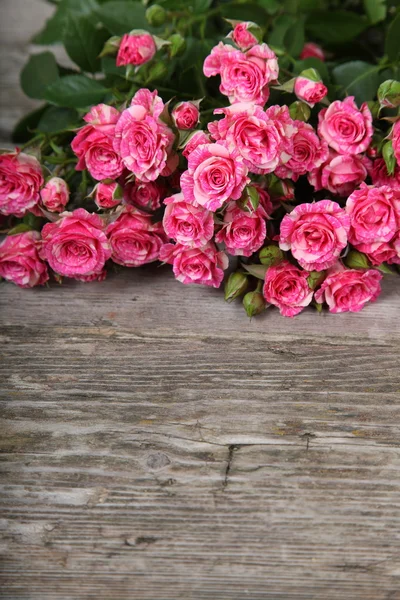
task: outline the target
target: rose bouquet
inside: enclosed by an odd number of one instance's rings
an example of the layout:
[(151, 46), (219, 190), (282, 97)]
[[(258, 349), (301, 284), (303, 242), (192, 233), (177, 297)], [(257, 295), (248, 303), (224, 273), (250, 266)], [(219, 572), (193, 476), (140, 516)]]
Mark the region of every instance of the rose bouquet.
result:
[(272, 305), (291, 318), (311, 304), (319, 311), (325, 303), (331, 312), (357, 311), (378, 297), (383, 273), (396, 274), (400, 263), (400, 86), (400, 10), (397, 2), (381, 0), (342, 3), (326, 0), (261, 0), (254, 2), (195, 0), (189, 5), (180, 0), (168, 0), (147, 6), (128, 0), (102, 2), (61, 0), (53, 17), (34, 41), (41, 44), (61, 42), (79, 70), (59, 66), (49, 50), (32, 56), (21, 73), (21, 83), (26, 94), (46, 103), (17, 124), (14, 134), (17, 149), (0, 154), (0, 216), (4, 238), (0, 245), (0, 277), (26, 288), (69, 277), (87, 282), (104, 279), (109, 264), (136, 267), (156, 261), (169, 265), (180, 282), (220, 287), (225, 279), (225, 300), (241, 299), (250, 317)]

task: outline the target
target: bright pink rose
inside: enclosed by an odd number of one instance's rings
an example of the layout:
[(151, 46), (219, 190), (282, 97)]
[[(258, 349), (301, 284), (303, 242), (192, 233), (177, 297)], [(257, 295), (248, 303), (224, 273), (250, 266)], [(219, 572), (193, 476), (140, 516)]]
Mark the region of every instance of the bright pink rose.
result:
[(188, 170), (181, 175), (181, 188), (186, 201), (190, 203), (197, 204), (213, 211), (218, 210), (228, 199), (239, 199), (245, 186), (250, 181), (247, 177), (247, 170), (237, 150), (229, 150), (226, 146), (224, 141), (219, 143), (200, 145), (188, 156)]
[(223, 220), (224, 224), (215, 237), (216, 243), (224, 243), (229, 254), (233, 255), (250, 256), (263, 245), (266, 235), (266, 215), (261, 206), (255, 211), (251, 213), (242, 210), (234, 201), (227, 205)]
[(10, 281), (23, 288), (28, 288), (44, 284), (49, 278), (46, 264), (39, 258), (39, 251), (41, 243), (39, 233), (35, 231), (29, 231), (18, 234), (7, 236), (0, 244), (0, 276), (6, 280)]
[(273, 172), (279, 161), (282, 146), (280, 133), (273, 122), (259, 106), (249, 103), (237, 103), (227, 108), (216, 109), (213, 113), (226, 115), (223, 119), (209, 123), (208, 127), (212, 136), (216, 140), (225, 140), (229, 146), (238, 150), (250, 172), (261, 174)]
[(139, 66), (151, 60), (156, 52), (157, 48), (153, 37), (149, 33), (137, 31), (137, 33), (125, 34), (122, 38), (120, 43), (116, 60), (116, 66), (132, 65)]
[(242, 22), (236, 24), (233, 31), (229, 33), (227, 37), (231, 38), (238, 47), (243, 51), (247, 50), (258, 43), (257, 37), (251, 33), (251, 27), (258, 27), (252, 22)]
[(295, 133), (291, 136), (291, 149), (286, 151), (291, 153), (287, 156), (286, 161), (276, 169), (275, 174), (282, 179), (289, 178), (296, 181), (299, 177), (319, 167), (328, 157), (328, 146), (324, 140), (320, 140), (316, 133), (311, 125), (300, 121), (294, 121), (294, 125), (296, 129)]
[(126, 205), (116, 220), (107, 227), (106, 231), (112, 250), (112, 260), (118, 264), (129, 267), (137, 267), (158, 260), (161, 246), (165, 241), (165, 237), (162, 226), (160, 222), (152, 224), (151, 215), (141, 211), (135, 207)]
[(123, 167), (120, 155), (113, 150), (113, 140), (115, 133), (115, 126), (121, 114), (114, 108), (105, 104), (101, 104), (93, 107), (89, 113), (83, 118), (88, 124), (80, 129), (71, 143), (72, 149), (79, 159), (76, 170), (80, 171), (86, 168), (95, 180), (114, 179), (121, 175)]
[(52, 177), (42, 189), (40, 193), (43, 206), (48, 210), (52, 212), (62, 212), (69, 201), (69, 188), (66, 182), (62, 179), (58, 177)]
[(192, 248), (179, 244), (167, 244), (162, 247), (160, 254), (160, 260), (173, 265), (173, 272), (176, 279), (185, 284), (201, 284), (217, 288), (220, 286), (224, 276), (224, 271), (228, 266), (228, 258), (225, 253), (219, 252), (213, 243), (210, 242), (201, 248)]
[(394, 241), (388, 242), (373, 242), (354, 244), (355, 249), (365, 254), (372, 265), (380, 265), (384, 262), (391, 264), (400, 263), (400, 246), (397, 251)]
[(186, 158), (200, 145), (207, 144), (211, 142), (211, 138), (208, 133), (201, 130), (194, 132), (188, 139), (186, 143), (182, 152), (183, 156)]
[(373, 131), (372, 120), (372, 116), (367, 104), (363, 103), (360, 110), (357, 108), (354, 97), (350, 96), (341, 101), (337, 100), (330, 104), (328, 108), (321, 110), (318, 116), (319, 118), (318, 133), (328, 144), (332, 148), (340, 154), (359, 154), (367, 150), (372, 138)]
[(41, 167), (39, 161), (33, 156), (23, 153), (16, 152), (12, 153), (0, 154), (0, 213), (4, 215), (13, 215), (21, 217), (38, 203), (40, 198), (39, 191), (44, 182)]
[(300, 204), (293, 209), (291, 213), (284, 216), (281, 225), (279, 245), (282, 250), (291, 250), (292, 254), (303, 268), (309, 271), (321, 271), (334, 264), (347, 244), (350, 221), (349, 217), (337, 203), (329, 200), (323, 200), (315, 203)]
[(178, 129), (185, 130), (194, 129), (197, 125), (199, 121), (200, 113), (198, 107), (194, 103), (190, 102), (179, 102), (174, 108), (171, 114), (175, 125)]
[(394, 174), (393, 176), (389, 175), (387, 169), (385, 161), (383, 158), (376, 158), (371, 164), (369, 171), (372, 181), (375, 186), (388, 186), (395, 190), (400, 191), (400, 167), (396, 165)]
[[(172, 151), (175, 136), (171, 130), (159, 117), (163, 110), (164, 105), (156, 90), (152, 93), (146, 89), (142, 89), (135, 94), (130, 107), (123, 111), (116, 126), (114, 142), (114, 150), (121, 155), (125, 167), (133, 172), (137, 178), (144, 182), (153, 181), (161, 175), (168, 175), (172, 172), (167, 163)], [(175, 169), (178, 162), (175, 161)]]
[(308, 58), (316, 58), (324, 62), (325, 60), (325, 56), (324, 52), (320, 46), (312, 42), (307, 42), (304, 46), (300, 55), (300, 60), (304, 60)]
[(266, 302), (277, 306), (283, 316), (293, 317), (299, 313), (312, 302), (313, 292), (310, 288), (307, 280), (309, 273), (299, 268), (287, 261), (283, 261), (277, 265), (268, 268), (266, 275), (263, 291)]
[(252, 102), (263, 106), (269, 98), (269, 84), (277, 80), (279, 72), (278, 63), (275, 53), (265, 44), (255, 45), (245, 53), (221, 42), (211, 50), (211, 54), (205, 59), (203, 70), (206, 77), (220, 75), (221, 79), (220, 92), (224, 95), (228, 96), (231, 103), (238, 102)]
[(359, 312), (367, 302), (376, 300), (381, 291), (380, 282), (383, 275), (376, 270), (360, 270), (346, 269), (338, 263), (330, 271), (319, 289), (315, 293), (315, 300), (319, 303), (327, 302), (330, 312), (334, 313), (351, 312)]
[(378, 242), (388, 242), (393, 239), (400, 227), (400, 193), (396, 192), (387, 186), (377, 187), (367, 185), (363, 183), (360, 188), (352, 193), (347, 200), (346, 205), (346, 211), (350, 218), (350, 224), (349, 239), (350, 243), (355, 244)]
[(143, 182), (136, 180), (135, 182), (127, 183), (124, 187), (124, 199), (126, 203), (141, 209), (154, 211), (161, 207), (161, 199), (165, 192), (164, 187), (159, 181)]
[(400, 120), (397, 120), (393, 127), (391, 134), (391, 138), (393, 147), (394, 154), (397, 162), (397, 164), (400, 168)]
[(79, 208), (71, 212), (62, 213), (60, 219), (54, 223), (47, 223), (42, 230), (42, 236), (43, 242), (41, 254), (55, 272), (66, 277), (79, 278), (86, 276), (97, 275), (102, 272), (106, 261), (110, 258), (111, 252), (109, 244), (105, 234), (103, 220), (97, 215), (88, 213), (85, 209)]
[(328, 91), (327, 87), (323, 83), (319, 81), (313, 81), (305, 77), (300, 76), (296, 78), (294, 86), (294, 92), (298, 99), (306, 103), (311, 107), (312, 107), (319, 102), (327, 95)]
[(365, 180), (368, 174), (369, 161), (366, 157), (353, 155), (341, 155), (330, 150), (328, 160), (318, 168), (309, 173), (308, 178), (311, 185), (313, 185), (316, 191), (325, 189), (336, 195), (343, 196), (348, 196)]
[(205, 245), (212, 239), (214, 232), (214, 221), (213, 214), (209, 211), (200, 206), (194, 206), (186, 202), (182, 193), (180, 193), (163, 200), (166, 207), (163, 220), (163, 227), (168, 237), (180, 244), (191, 247), (200, 247)]
[(115, 207), (120, 204), (123, 196), (123, 192), (122, 188), (118, 183), (114, 181), (115, 182), (101, 182), (96, 185), (93, 191), (94, 195), (94, 200), (97, 206), (102, 209), (110, 209)]

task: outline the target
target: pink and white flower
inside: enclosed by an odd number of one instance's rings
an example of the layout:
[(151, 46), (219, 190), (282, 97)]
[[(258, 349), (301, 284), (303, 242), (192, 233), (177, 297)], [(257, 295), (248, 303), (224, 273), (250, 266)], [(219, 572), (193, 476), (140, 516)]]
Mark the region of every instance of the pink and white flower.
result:
[(40, 199), (40, 189), (44, 182), (41, 165), (35, 157), (21, 152), (8, 153), (0, 154), (0, 214), (21, 217), (37, 205)]
[(313, 185), (316, 191), (325, 189), (336, 195), (343, 196), (348, 196), (367, 178), (370, 162), (365, 156), (359, 155), (342, 155), (330, 150), (327, 160), (318, 168), (309, 173), (308, 178), (311, 185)]
[(46, 182), (40, 193), (43, 206), (49, 211), (59, 213), (63, 211), (68, 203), (70, 194), (68, 185), (64, 180), (58, 177), (53, 177)]
[(0, 276), (6, 280), (12, 282), (18, 286), (24, 288), (29, 288), (43, 284), (49, 279), (47, 265), (40, 259), (39, 250), (41, 245), (40, 234), (35, 231), (28, 231), (19, 234), (7, 236), (0, 244)]
[(166, 235), (179, 244), (191, 247), (199, 247), (204, 246), (212, 239), (214, 232), (214, 221), (213, 214), (209, 211), (200, 206), (195, 206), (186, 202), (182, 193), (180, 193), (163, 200), (166, 207), (163, 220), (163, 225)]
[(152, 35), (147, 32), (138, 30), (125, 34), (122, 38), (120, 43), (116, 60), (116, 67), (127, 65), (139, 66), (151, 60), (153, 57), (157, 50), (156, 44)]
[(209, 134), (204, 131), (200, 130), (192, 133), (189, 137), (185, 144), (183, 149), (182, 154), (187, 159), (191, 153), (200, 145), (211, 143), (211, 138)]
[(264, 297), (267, 303), (277, 306), (283, 316), (293, 317), (299, 313), (307, 306), (311, 303), (313, 296), (313, 291), (310, 287), (307, 280), (309, 273), (299, 268), (287, 261), (283, 261), (277, 265), (269, 267), (267, 271), (263, 291)]
[(397, 163), (398, 167), (400, 167), (400, 119), (395, 122), (391, 133), (391, 137), (393, 148), (394, 153)]
[(224, 275), (224, 271), (228, 266), (228, 258), (225, 253), (218, 251), (213, 243), (209, 242), (204, 246), (200, 248), (192, 248), (179, 244), (167, 244), (162, 247), (160, 254), (160, 260), (173, 265), (173, 272), (177, 280), (185, 284), (200, 284), (210, 286), (217, 288), (221, 285)]
[(101, 182), (97, 184), (93, 190), (94, 200), (97, 206), (102, 209), (110, 209), (118, 206), (121, 202), (123, 195), (123, 191), (121, 186), (115, 181), (109, 182)]
[(135, 182), (127, 183), (124, 187), (124, 201), (127, 203), (140, 209), (154, 211), (160, 208), (162, 198), (165, 192), (165, 187), (158, 179), (157, 181), (143, 182), (136, 180)]
[(359, 110), (353, 97), (349, 96), (342, 101), (337, 100), (330, 104), (328, 108), (321, 110), (318, 116), (319, 120), (318, 131), (319, 135), (327, 142), (330, 147), (340, 154), (349, 155), (347, 154), (355, 155), (366, 151), (371, 141), (373, 132), (372, 121), (372, 116), (367, 104), (364, 102)]
[(255, 23), (249, 21), (245, 22), (236, 23), (233, 30), (229, 33), (227, 37), (231, 38), (234, 42), (242, 51), (246, 51), (259, 42), (257, 38), (251, 31), (251, 29), (259, 29)]
[(387, 169), (385, 161), (383, 158), (376, 158), (371, 164), (369, 171), (372, 181), (375, 186), (388, 186), (395, 190), (400, 192), (400, 168), (397, 164), (395, 167), (394, 175), (389, 175)]
[(176, 105), (172, 111), (171, 115), (175, 125), (178, 129), (183, 130), (187, 130), (194, 129), (199, 122), (200, 112), (198, 108), (195, 103), (191, 102), (181, 102)]
[(328, 158), (328, 147), (325, 141), (320, 139), (310, 124), (299, 121), (294, 121), (295, 130), (290, 139), (291, 144), (290, 149), (286, 149), (286, 153), (291, 152), (287, 155), (286, 161), (275, 170), (275, 174), (282, 179), (289, 178), (296, 181), (300, 175), (303, 175), (320, 167)]
[(328, 90), (326, 86), (320, 81), (314, 81), (302, 76), (298, 76), (295, 81), (294, 88), (294, 92), (298, 99), (304, 102), (312, 107), (326, 97)]
[(304, 46), (300, 55), (300, 60), (304, 60), (308, 58), (316, 58), (324, 62), (325, 60), (325, 55), (323, 49), (317, 44), (313, 42), (307, 42)]
[(243, 210), (233, 201), (227, 205), (224, 215), (222, 227), (215, 236), (216, 243), (224, 243), (229, 254), (233, 255), (250, 256), (263, 245), (266, 235), (266, 215), (261, 206), (255, 211), (251, 213)]

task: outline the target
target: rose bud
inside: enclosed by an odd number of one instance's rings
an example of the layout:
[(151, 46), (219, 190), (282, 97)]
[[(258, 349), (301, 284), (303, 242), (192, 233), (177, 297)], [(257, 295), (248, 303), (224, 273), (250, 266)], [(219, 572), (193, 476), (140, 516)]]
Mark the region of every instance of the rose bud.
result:
[(287, 201), (285, 202), (291, 201), (295, 199), (295, 192), (293, 183), (289, 180), (285, 180), (277, 178), (276, 176), (272, 176), (267, 188), (270, 196), (272, 200)]
[(155, 4), (151, 6), (146, 10), (145, 16), (149, 24), (154, 27), (158, 27), (162, 26), (165, 22), (167, 14), (165, 9), (161, 5)]
[(367, 269), (371, 266), (366, 255), (358, 251), (354, 250), (350, 250), (344, 259), (345, 265), (351, 269)]
[(99, 182), (93, 190), (94, 201), (99, 208), (106, 209), (110, 209), (120, 204), (123, 197), (123, 190), (121, 186), (115, 181), (111, 182)]
[(181, 55), (185, 51), (186, 47), (186, 41), (180, 33), (175, 33), (168, 38), (169, 44), (169, 54), (171, 58)]
[(294, 92), (298, 99), (306, 103), (312, 108), (316, 103), (321, 101), (328, 93), (326, 86), (322, 83), (322, 79), (316, 70), (311, 68), (304, 71), (302, 71), (295, 81), (294, 86)]
[(383, 82), (378, 89), (377, 95), (380, 107), (393, 108), (400, 106), (400, 82), (393, 80), (388, 80)]
[(270, 245), (265, 247), (260, 250), (259, 255), (260, 262), (268, 267), (274, 266), (280, 263), (284, 259), (284, 255), (281, 249), (277, 246), (273, 245)]
[(245, 22), (229, 21), (234, 28), (227, 36), (227, 37), (232, 39), (237, 46), (243, 51), (246, 51), (252, 47), (260, 43), (262, 39), (262, 34), (261, 30), (259, 26), (252, 22)]
[(300, 55), (300, 60), (304, 60), (308, 58), (316, 58), (324, 62), (325, 60), (325, 55), (323, 49), (318, 45), (312, 42), (310, 42), (305, 44)]
[(133, 31), (123, 36), (119, 47), (116, 62), (116, 67), (127, 65), (139, 66), (151, 60), (157, 51), (157, 47), (153, 36), (147, 32), (140, 30), (133, 30)]
[(52, 177), (46, 184), (40, 193), (43, 206), (49, 211), (58, 213), (62, 212), (69, 201), (70, 192), (67, 183), (62, 179), (58, 177)]
[(184, 130), (193, 129), (198, 125), (199, 119), (200, 114), (198, 105), (200, 101), (194, 102), (181, 102), (177, 104), (174, 108), (172, 112), (172, 116), (175, 126), (179, 129)]
[(243, 305), (247, 314), (251, 318), (259, 314), (264, 311), (266, 307), (266, 303), (263, 295), (261, 291), (257, 288), (254, 292), (249, 292), (244, 296), (243, 301)]
[(225, 300), (229, 302), (237, 298), (243, 294), (246, 290), (248, 286), (248, 279), (246, 275), (240, 272), (233, 272), (229, 277), (225, 284), (225, 288), (224, 293)]

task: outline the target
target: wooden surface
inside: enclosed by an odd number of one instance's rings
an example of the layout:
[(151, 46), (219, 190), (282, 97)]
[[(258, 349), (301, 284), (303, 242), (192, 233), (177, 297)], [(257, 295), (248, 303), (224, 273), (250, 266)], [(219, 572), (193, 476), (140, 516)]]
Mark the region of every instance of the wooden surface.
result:
[[(400, 600), (400, 377), (399, 373), (400, 293), (398, 280), (385, 281), (383, 298), (357, 315), (317, 315), (310, 309), (294, 319), (282, 319), (275, 310), (249, 323), (239, 304), (225, 305), (220, 292), (177, 284), (167, 268), (120, 270), (103, 283), (54, 285), (49, 289), (22, 290), (4, 283), (0, 288), (1, 501), (0, 528), (0, 597), (9, 600), (260, 600)], [(27, 52), (26, 41), (35, 29), (42, 5), (31, 0), (2, 0), (2, 26), (9, 31), (0, 52), (3, 65), (16, 51), (14, 69)], [(10, 131), (10, 119), (27, 106), (2, 101), (2, 131)], [(10, 74), (6, 98), (19, 98)]]

